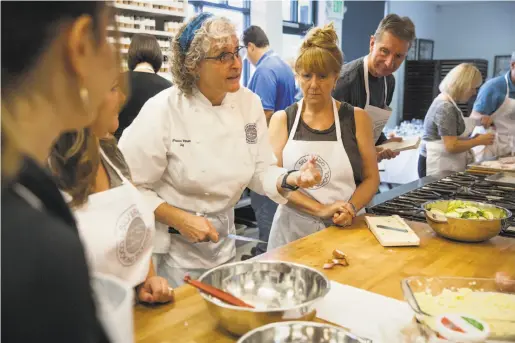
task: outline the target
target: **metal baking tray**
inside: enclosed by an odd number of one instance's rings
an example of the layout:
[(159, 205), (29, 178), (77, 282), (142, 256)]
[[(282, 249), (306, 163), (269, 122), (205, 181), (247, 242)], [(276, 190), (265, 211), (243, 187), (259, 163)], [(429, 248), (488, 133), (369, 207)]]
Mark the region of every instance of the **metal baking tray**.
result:
[(485, 180), (493, 183), (498, 185), (514, 187), (515, 185), (515, 172), (508, 172), (504, 171), (506, 172), (500, 172), (489, 176), (485, 178)]

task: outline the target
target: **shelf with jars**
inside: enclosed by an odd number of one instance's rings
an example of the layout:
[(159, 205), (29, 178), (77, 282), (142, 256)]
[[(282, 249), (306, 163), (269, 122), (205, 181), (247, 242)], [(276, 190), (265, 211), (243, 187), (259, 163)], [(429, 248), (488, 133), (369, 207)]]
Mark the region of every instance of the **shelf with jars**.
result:
[(120, 12), (126, 13), (130, 13), (134, 15), (142, 16), (165, 17), (169, 17), (184, 18), (187, 10), (187, 1), (178, 0), (158, 1), (148, 1), (116, 0), (112, 6)]
[(122, 58), (122, 67), (124, 71), (128, 70), (127, 59), (132, 36), (138, 33), (148, 34), (156, 37), (161, 48), (163, 56), (163, 64), (158, 74), (168, 79), (171, 78), (169, 59), (171, 39), (176, 35), (186, 15), (188, 7), (188, 0), (170, 0), (166, 1), (154, 0), (116, 0), (111, 4), (115, 12), (116, 29), (114, 26), (107, 28), (111, 34), (109, 39), (112, 43), (117, 45)]

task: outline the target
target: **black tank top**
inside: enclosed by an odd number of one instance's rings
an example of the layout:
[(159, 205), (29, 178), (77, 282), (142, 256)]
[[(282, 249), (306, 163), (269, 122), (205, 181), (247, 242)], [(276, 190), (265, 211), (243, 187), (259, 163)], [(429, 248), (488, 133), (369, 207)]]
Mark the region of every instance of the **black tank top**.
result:
[[(362, 161), (357, 142), (356, 135), (356, 131), (354, 113), (354, 107), (348, 103), (342, 102), (338, 113), (340, 122), (340, 126), (343, 145), (350, 161), (353, 171), (356, 187), (363, 181), (362, 173)], [(308, 126), (303, 120), (301, 115), (297, 129), (293, 137), (294, 140), (305, 141), (336, 141), (337, 137), (334, 123), (329, 129), (323, 130), (315, 130)], [(287, 128), (289, 136), (294, 123), (298, 108), (298, 103), (295, 103), (285, 109), (287, 116)]]

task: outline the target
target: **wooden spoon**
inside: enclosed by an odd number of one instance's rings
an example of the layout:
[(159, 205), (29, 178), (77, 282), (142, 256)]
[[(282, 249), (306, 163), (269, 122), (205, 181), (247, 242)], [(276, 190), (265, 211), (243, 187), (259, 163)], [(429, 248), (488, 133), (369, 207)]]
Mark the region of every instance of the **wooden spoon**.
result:
[(196, 280), (192, 280), (190, 276), (186, 275), (184, 278), (185, 282), (202, 291), (218, 299), (231, 305), (242, 307), (251, 308), (255, 307), (246, 303), (242, 300), (228, 293), (210, 285), (201, 282)]

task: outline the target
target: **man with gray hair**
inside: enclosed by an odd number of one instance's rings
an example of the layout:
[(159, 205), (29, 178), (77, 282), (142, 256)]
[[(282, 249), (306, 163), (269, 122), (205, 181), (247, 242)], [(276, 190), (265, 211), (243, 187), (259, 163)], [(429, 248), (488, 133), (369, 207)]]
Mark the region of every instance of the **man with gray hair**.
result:
[[(407, 17), (401, 17), (395, 14), (390, 14), (381, 20), (375, 34), (370, 37), (369, 54), (344, 65), (339, 79), (333, 93), (335, 99), (346, 102), (354, 106), (365, 109), (372, 119), (374, 131), (374, 139), (377, 146), (388, 141), (382, 132), (392, 112), (389, 106), (391, 102), (395, 86), (395, 79), (392, 74), (397, 70), (405, 59), (409, 49), (415, 37), (415, 27), (412, 21)], [(378, 161), (385, 159), (390, 159), (399, 155), (390, 150), (377, 147)], [(401, 138), (394, 137), (389, 140), (401, 141)]]
[(486, 149), (482, 149), (476, 152), (476, 158), (480, 160), (493, 157), (506, 155), (513, 151), (515, 143), (515, 50), (511, 57), (510, 69), (506, 74), (492, 78), (481, 87), (473, 107), (473, 111), (470, 116), (480, 121), (482, 126), (486, 129), (495, 128), (496, 136), (496, 140), (493, 146)]

